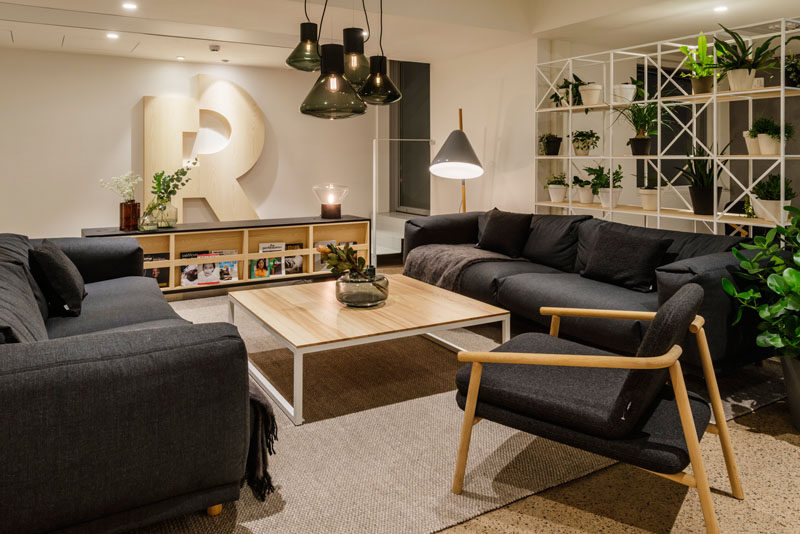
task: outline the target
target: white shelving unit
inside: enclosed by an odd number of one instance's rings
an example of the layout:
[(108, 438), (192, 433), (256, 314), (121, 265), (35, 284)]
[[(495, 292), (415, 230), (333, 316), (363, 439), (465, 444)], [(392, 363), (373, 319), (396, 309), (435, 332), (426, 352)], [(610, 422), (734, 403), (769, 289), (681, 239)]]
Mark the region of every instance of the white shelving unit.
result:
[[(771, 45), (778, 45), (779, 72), (765, 80), (765, 87), (742, 91), (728, 91), (726, 82), (715, 79), (712, 92), (701, 94), (688, 93), (675, 81), (686, 60), (680, 46), (696, 47), (698, 34), (599, 53), (539, 63), (535, 68), (534, 100), (535, 104), (534, 138), (536, 142), (535, 163), (534, 212), (540, 212), (544, 208), (557, 208), (568, 213), (587, 212), (613, 220), (615, 213), (643, 216), (644, 224), (661, 228), (663, 219), (679, 219), (693, 221), (694, 227), (703, 226), (713, 233), (720, 233), (727, 223), (734, 226), (734, 231), (751, 232), (753, 227), (769, 227), (786, 222), (786, 212), (782, 212), (782, 220), (753, 218), (730, 212), (732, 205), (746, 197), (755, 185), (772, 173), (780, 173), (782, 200), (788, 162), (800, 159), (800, 154), (787, 154), (785, 140), (781, 142), (779, 155), (720, 154), (729, 139), (743, 133), (730, 131), (729, 109), (732, 102), (748, 102), (748, 127), (753, 124), (753, 103), (767, 98), (779, 102), (779, 114), (772, 117), (783, 128), (787, 121), (786, 100), (800, 96), (800, 88), (787, 86), (785, 78), (786, 39), (800, 34), (800, 20), (780, 19), (731, 29), (756, 46), (773, 35), (777, 37)], [(718, 208), (713, 215), (694, 215), (688, 192), (675, 186), (676, 178), (664, 174), (687, 160), (687, 156), (666, 153), (681, 136), (662, 146), (661, 131), (664, 126), (659, 119), (658, 134), (653, 140), (657, 153), (649, 156), (633, 156), (624, 144), (633, 134), (625, 121), (616, 119), (626, 102), (613, 102), (613, 86), (637, 77), (637, 69), (643, 69), (645, 94), (653, 97), (636, 103), (658, 102), (659, 116), (669, 116), (673, 122), (672, 130), (677, 134), (688, 133), (690, 145), (699, 144), (707, 149), (715, 169), (714, 205)], [(577, 195), (571, 183), (571, 177), (576, 174), (587, 180), (583, 167), (600, 164), (612, 169), (621, 163), (629, 176), (636, 161), (643, 161), (646, 175), (652, 173), (657, 177), (658, 209), (646, 211), (639, 205), (619, 204), (612, 209), (603, 209), (599, 203), (583, 204), (575, 202)], [(600, 83), (603, 87), (603, 103), (588, 106), (554, 105), (550, 98), (563, 78), (572, 80), (574, 73), (587, 82)], [(598, 155), (576, 156), (568, 135), (575, 130), (575, 122), (589, 123), (602, 137)], [(570, 184), (566, 200), (558, 203), (551, 202), (544, 186), (548, 176), (564, 171)], [(560, 156), (541, 155), (538, 143), (539, 134), (545, 132), (554, 132), (563, 137)], [(737, 185), (726, 207), (720, 208), (717, 185), (730, 189)], [(730, 41), (730, 36), (721, 30), (707, 34), (711, 54), (715, 38)], [(662, 207), (665, 192), (674, 193), (681, 207)], [(680, 121), (674, 110), (678, 106), (691, 110), (688, 121)], [(735, 161), (747, 161), (747, 172), (734, 171), (730, 168)], [(650, 76), (656, 75), (657, 87), (651, 87)], [(571, 91), (567, 91), (567, 104), (571, 104)], [(706, 127), (700, 126), (702, 116)]]

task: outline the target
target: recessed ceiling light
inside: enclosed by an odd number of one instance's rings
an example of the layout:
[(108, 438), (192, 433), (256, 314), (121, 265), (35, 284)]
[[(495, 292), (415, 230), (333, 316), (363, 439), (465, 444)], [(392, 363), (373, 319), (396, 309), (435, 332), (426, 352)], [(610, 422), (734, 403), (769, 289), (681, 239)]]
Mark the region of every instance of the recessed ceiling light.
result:
[(714, 11), (720, 13), (725, 12), (729, 9), (728, 8), (727, 6), (718, 6), (713, 9)]
[(178, 56), (175, 58), (179, 61), (184, 61), (185, 59), (186, 58), (182, 56)]
[(137, 4), (130, 2), (126, 2), (122, 4), (122, 8), (127, 10), (131, 10), (132, 11), (137, 9)]
[(116, 33), (110, 32), (112, 33), (107, 33), (106, 36), (109, 39), (115, 40), (119, 38), (119, 35)]

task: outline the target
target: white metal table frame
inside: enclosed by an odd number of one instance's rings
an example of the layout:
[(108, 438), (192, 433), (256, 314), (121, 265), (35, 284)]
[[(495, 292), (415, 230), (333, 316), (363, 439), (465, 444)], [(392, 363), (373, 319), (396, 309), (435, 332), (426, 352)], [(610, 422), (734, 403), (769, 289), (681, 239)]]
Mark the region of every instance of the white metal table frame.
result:
[(300, 348), (295, 346), (263, 320), (229, 295), (228, 323), (235, 324), (235, 312), (237, 308), (257, 321), (262, 327), (279, 340), (293, 353), (293, 405), (285, 398), (252, 361), (248, 360), (249, 374), (255, 381), (286, 414), (295, 425), (301, 425), (303, 421), (303, 358), (305, 354), (396, 339), (421, 335), (454, 352), (466, 350), (432, 333), (434, 332), (500, 322), (502, 330), (502, 344), (510, 340), (510, 313), (437, 325), (429, 326), (326, 343)]

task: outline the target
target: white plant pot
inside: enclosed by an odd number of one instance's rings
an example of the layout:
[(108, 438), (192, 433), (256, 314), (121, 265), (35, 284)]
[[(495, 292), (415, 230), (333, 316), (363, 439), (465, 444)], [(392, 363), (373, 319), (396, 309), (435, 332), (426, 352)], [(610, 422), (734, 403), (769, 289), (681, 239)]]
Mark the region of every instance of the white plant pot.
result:
[(594, 199), (594, 195), (592, 192), (591, 186), (583, 186), (577, 188), (578, 198), (578, 202), (584, 204), (591, 204)]
[(747, 130), (743, 132), (743, 136), (745, 140), (747, 148), (748, 154), (752, 156), (755, 155), (761, 155), (760, 144), (757, 137), (756, 138), (750, 137), (749, 132)]
[[(770, 216), (774, 217), (774, 220), (780, 222), (781, 220), (783, 209), (779, 200), (762, 200), (751, 194), (751, 203), (757, 217), (772, 222), (774, 221)], [(784, 201), (783, 206), (787, 206), (791, 204), (790, 200)]]
[(576, 156), (585, 156), (589, 155), (590, 149), (578, 143), (573, 141), (573, 146), (574, 152)]
[(757, 141), (759, 145), (759, 150), (762, 155), (775, 155), (779, 154), (780, 150), (780, 141), (775, 139), (771, 137), (767, 134), (758, 134)]
[(600, 103), (602, 95), (602, 86), (598, 84), (587, 84), (589, 85), (580, 86), (579, 91), (582, 97), (583, 105), (595, 105)]
[(555, 202), (559, 203), (564, 201), (566, 195), (567, 187), (562, 185), (548, 185), (548, 191), (550, 198), (551, 202)]
[(635, 97), (636, 93), (637, 86), (633, 84), (627, 83), (621, 84), (615, 84), (613, 88), (613, 97), (615, 103), (629, 103), (633, 101)]
[(656, 189), (650, 189), (640, 188), (638, 191), (639, 193), (642, 209), (646, 211), (656, 211), (658, 208), (658, 195), (659, 191)]
[(605, 209), (613, 209), (618, 203), (620, 196), (622, 192), (622, 188), (601, 188), (598, 192), (598, 196), (600, 200), (601, 207)]
[(755, 81), (755, 71), (747, 69), (735, 69), (727, 72), (727, 77), (729, 81), (730, 89), (733, 91), (744, 91), (753, 89)]

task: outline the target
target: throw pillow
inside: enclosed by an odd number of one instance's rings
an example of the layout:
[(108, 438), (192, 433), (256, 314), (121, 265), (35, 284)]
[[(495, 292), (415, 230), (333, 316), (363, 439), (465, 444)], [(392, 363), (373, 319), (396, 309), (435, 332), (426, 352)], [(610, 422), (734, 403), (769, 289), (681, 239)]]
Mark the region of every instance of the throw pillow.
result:
[(589, 257), (585, 268), (580, 274), (585, 277), (642, 292), (650, 292), (655, 290), (655, 270), (660, 264), (665, 253), (672, 243), (672, 239), (655, 239), (623, 233), (612, 230), (601, 231)]
[(478, 248), (492, 251), (512, 257), (518, 257), (528, 237), (532, 215), (506, 212), (495, 209), (487, 213), (485, 225), (482, 233), (479, 237)]
[(533, 215), (530, 234), (521, 255), (533, 262), (552, 267), (565, 272), (573, 272), (577, 252), (578, 228), (582, 222), (592, 218), (588, 215)]
[(45, 239), (39, 247), (30, 251), (30, 261), (34, 276), (45, 294), (52, 315), (71, 316), (80, 316), (82, 300), (86, 295), (84, 281), (78, 269), (60, 248)]
[(48, 339), (47, 333), (43, 319), (38, 308), (34, 294), (27, 277), (27, 268), (19, 263), (5, 262), (0, 262), (0, 343), (7, 343), (40, 341)]

